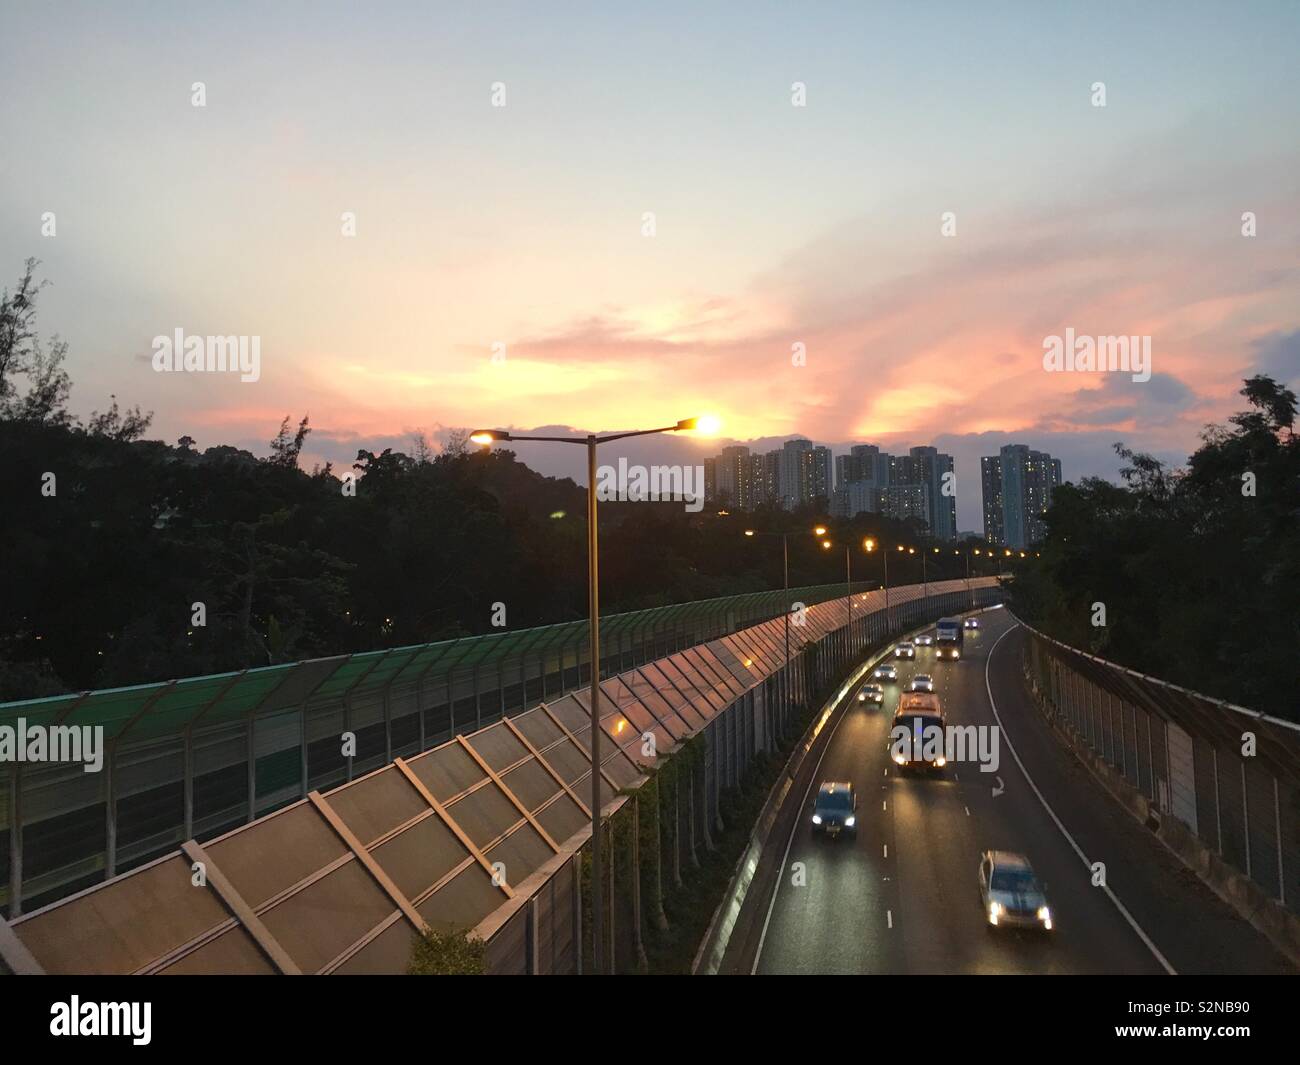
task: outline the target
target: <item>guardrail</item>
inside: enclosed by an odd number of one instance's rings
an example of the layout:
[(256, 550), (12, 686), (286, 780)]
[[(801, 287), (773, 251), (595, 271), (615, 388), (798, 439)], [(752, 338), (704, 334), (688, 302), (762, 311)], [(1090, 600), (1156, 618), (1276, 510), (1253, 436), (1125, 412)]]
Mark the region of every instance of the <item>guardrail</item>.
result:
[(1300, 725), (1207, 696), (1080, 651), (1026, 625), (1026, 672), (1035, 696), (1075, 746), (1113, 775), (1135, 815), (1145, 821), (1174, 852), (1226, 900), (1295, 959), (1300, 952)]

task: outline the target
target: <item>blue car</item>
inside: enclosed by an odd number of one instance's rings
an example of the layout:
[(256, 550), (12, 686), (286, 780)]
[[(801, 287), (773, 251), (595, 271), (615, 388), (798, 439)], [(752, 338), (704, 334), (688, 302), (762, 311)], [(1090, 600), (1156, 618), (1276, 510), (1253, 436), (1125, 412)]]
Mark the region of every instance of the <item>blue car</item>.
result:
[(821, 833), (831, 837), (837, 836), (841, 831), (856, 836), (856, 811), (857, 801), (852, 785), (846, 782), (823, 782), (820, 786), (811, 817), (813, 834)]

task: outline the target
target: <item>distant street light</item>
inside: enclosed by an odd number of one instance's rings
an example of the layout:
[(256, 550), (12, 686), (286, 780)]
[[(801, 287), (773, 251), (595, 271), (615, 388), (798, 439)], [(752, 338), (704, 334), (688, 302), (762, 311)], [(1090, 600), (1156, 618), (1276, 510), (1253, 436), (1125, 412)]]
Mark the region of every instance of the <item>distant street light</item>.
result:
[(592, 865), (593, 967), (595, 974), (600, 975), (604, 966), (603, 935), (604, 914), (602, 857), (600, 783), (600, 657), (599, 630), (597, 472), (597, 445), (627, 438), (701, 428), (708, 433), (716, 432), (720, 424), (715, 417), (682, 419), (672, 426), (604, 435), (589, 434), (581, 437), (523, 436), (504, 430), (477, 429), (468, 437), (474, 443), (485, 446), (501, 442), (550, 442), (583, 445), (587, 448), (588, 468), (588, 501), (587, 505), (590, 653), (591, 670), (590, 704)]

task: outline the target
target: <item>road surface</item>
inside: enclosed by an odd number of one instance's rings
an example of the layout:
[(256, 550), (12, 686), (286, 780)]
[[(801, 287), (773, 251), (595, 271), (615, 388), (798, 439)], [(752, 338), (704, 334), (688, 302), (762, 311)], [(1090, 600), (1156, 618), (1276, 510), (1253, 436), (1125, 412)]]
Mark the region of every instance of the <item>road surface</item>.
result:
[[(1287, 973), (1295, 971), (1265, 939), (1232, 912), (1108, 796), (1054, 736), (1025, 693), (1021, 670), (1023, 633), (1004, 609), (982, 613), (979, 633), (967, 632), (963, 660), (937, 662), (932, 648), (918, 648), (916, 661), (897, 660), (898, 684), (887, 685), (884, 706), (858, 703), (853, 692), (806, 762), (766, 848), (723, 960), (723, 972), (776, 974), (963, 973)], [(932, 673), (951, 725), (1000, 726), (997, 772), (984, 773), (972, 762), (950, 766), (938, 777), (900, 775), (888, 757), (890, 716), (914, 672)], [(979, 900), (976, 875), (980, 853), (992, 847), (1026, 854), (1046, 887), (1056, 927), (1050, 934), (989, 928)], [(851, 780), (859, 796), (857, 837), (812, 837), (809, 806), (818, 782)], [(1104, 862), (1107, 887), (1094, 886), (1090, 864)]]

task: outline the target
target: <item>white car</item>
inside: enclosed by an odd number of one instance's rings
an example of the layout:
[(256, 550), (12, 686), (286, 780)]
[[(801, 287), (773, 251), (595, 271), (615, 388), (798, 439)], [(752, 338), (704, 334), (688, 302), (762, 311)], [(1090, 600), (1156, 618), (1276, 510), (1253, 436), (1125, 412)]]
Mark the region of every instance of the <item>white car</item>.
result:
[(963, 627), (968, 630), (978, 630), (980, 626), (978, 619), (975, 617), (967, 617), (963, 623)]
[(928, 633), (916, 636), (913, 642), (918, 646), (924, 646), (928, 647), (933, 645), (934, 641), (933, 635)]
[(858, 702), (873, 702), (878, 704), (883, 702), (883, 689), (879, 684), (871, 683), (867, 683), (859, 690), (858, 697)]
[(1053, 928), (1053, 918), (1046, 899), (1044, 886), (1039, 883), (1029, 862), (1023, 855), (1007, 851), (990, 850), (982, 854), (978, 872), (978, 880), (981, 903), (989, 929), (1011, 926), (1035, 929), (1050, 932)]
[(873, 678), (878, 681), (897, 682), (897, 670), (892, 664), (886, 663), (882, 663), (876, 667), (873, 673)]
[(894, 657), (897, 659), (903, 658), (914, 659), (916, 653), (914, 644), (910, 641), (902, 641), (895, 646), (894, 651)]
[(913, 692), (922, 692), (933, 693), (934, 689), (934, 682), (932, 676), (925, 674), (916, 674), (912, 679), (910, 683), (909, 690)]

